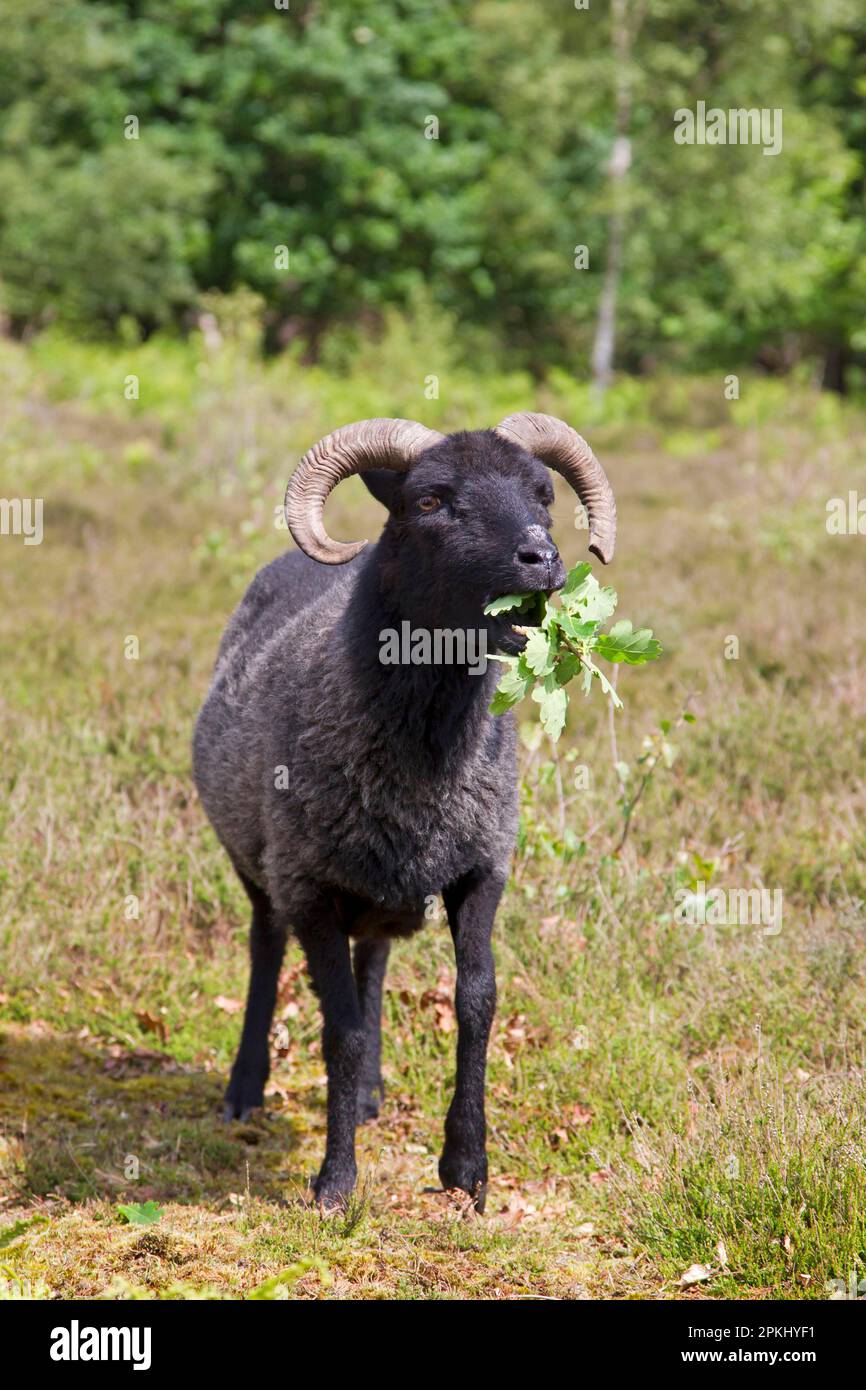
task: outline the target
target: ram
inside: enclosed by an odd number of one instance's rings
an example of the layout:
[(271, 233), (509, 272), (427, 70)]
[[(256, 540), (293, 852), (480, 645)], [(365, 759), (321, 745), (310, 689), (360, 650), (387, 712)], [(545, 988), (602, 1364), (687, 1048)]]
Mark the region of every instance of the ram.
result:
[[(303, 457), (286, 490), (286, 518), (300, 552), (287, 553), (260, 571), (228, 625), (194, 736), (194, 772), (201, 801), (252, 902), (251, 977), (241, 1042), (226, 1094), (226, 1117), (244, 1117), (262, 1102), (269, 1071), (269, 1035), (286, 938), (293, 932), (304, 951), (323, 1017), (322, 1043), (328, 1083), (326, 1152), (314, 1189), (323, 1208), (343, 1204), (356, 1182), (355, 1124), (377, 1114), (382, 1093), (380, 1031), (383, 984), (390, 941), (421, 928), (431, 896), (444, 900), (456, 956), (457, 1072), (438, 1172), (444, 1187), (465, 1190), (483, 1211), (487, 1182), (484, 1099), (486, 1055), (496, 996), (491, 936), (518, 825), (515, 737), (510, 716), (494, 717), (488, 711), (498, 664), (480, 673), (467, 666), (382, 660), (384, 634), (395, 631), (471, 630), (488, 651), (517, 652), (524, 641), (505, 616), (485, 616), (485, 604), (507, 593), (552, 592), (566, 575), (550, 533), (551, 467), (572, 485), (589, 515), (589, 549), (607, 564), (614, 550), (617, 511), (606, 476), (585, 441), (560, 419), (524, 411), (489, 430), (442, 435), (412, 421), (371, 420), (349, 425), (322, 439)], [(378, 544), (339, 544), (322, 525), (325, 500), (338, 482), (357, 472), (390, 514)]]

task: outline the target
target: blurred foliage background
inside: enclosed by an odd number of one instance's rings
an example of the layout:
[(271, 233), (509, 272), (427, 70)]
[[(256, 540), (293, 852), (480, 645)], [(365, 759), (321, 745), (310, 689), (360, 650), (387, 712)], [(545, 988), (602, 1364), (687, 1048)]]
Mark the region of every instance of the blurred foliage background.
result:
[[(613, 234), (621, 238), (616, 280), (616, 367), (619, 372), (732, 370), (746, 362), (771, 371), (801, 370), (817, 384), (857, 390), (866, 364), (866, 229), (863, 216), (866, 149), (866, 21), (861, 0), (725, 0), (591, 0), (585, 10), (566, 0), (291, 0), (287, 10), (256, 0), (0, 0), (0, 304), (7, 332), (26, 336), (53, 324), (78, 336), (144, 339), (160, 328), (183, 334), (201, 323), (203, 295), (254, 293), (266, 352), (291, 347), (303, 358), (347, 364), (398, 308), (411, 323), (446, 314), (464, 361), (545, 375), (552, 366), (588, 374)], [(784, 145), (774, 158), (757, 146), (676, 145), (673, 112), (701, 100), (712, 106), (782, 109)], [(629, 141), (630, 167), (619, 181), (610, 172), (616, 138)], [(575, 269), (575, 246), (588, 247), (588, 268)]]

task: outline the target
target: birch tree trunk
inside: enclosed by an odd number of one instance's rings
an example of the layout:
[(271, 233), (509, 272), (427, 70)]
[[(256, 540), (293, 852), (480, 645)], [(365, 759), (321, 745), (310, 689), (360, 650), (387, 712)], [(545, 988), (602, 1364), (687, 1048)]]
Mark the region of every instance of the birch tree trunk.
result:
[(593, 385), (600, 396), (612, 381), (616, 346), (616, 311), (622, 270), (627, 176), (631, 161), (631, 144), (629, 133), (631, 114), (631, 71), (633, 44), (639, 21), (636, 15), (629, 13), (630, 0), (611, 0), (612, 47), (614, 59), (615, 123), (615, 139), (608, 169), (610, 214), (609, 218), (606, 267), (600, 299), (592, 355)]

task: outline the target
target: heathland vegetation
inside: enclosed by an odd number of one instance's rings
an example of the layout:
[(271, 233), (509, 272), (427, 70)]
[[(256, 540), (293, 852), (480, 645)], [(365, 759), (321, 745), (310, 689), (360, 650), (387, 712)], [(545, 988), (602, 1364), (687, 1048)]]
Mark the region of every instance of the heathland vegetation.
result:
[[(45, 503), (43, 544), (2, 537), (0, 878), (3, 1291), (159, 1297), (648, 1295), (678, 1293), (684, 1272), (701, 1265), (690, 1294), (826, 1298), (826, 1281), (864, 1276), (864, 874), (862, 537), (828, 533), (826, 502), (859, 486), (866, 416), (836, 396), (743, 375), (739, 400), (726, 400), (721, 377), (620, 382), (595, 406), (589, 389), (556, 372), (540, 387), (520, 373), (485, 375), (448, 363), (452, 337), (396, 318), (351, 374), (301, 365), (288, 354), (264, 364), (244, 333), (209, 348), (201, 336), (118, 347), (74, 344), (51, 334), (0, 349), (3, 476)], [(322, 1145), (324, 1082), (316, 1009), (295, 952), (281, 979), (267, 1119), (224, 1129), (219, 1102), (238, 1035), (246, 975), (247, 903), (191, 791), (188, 738), (225, 618), (255, 569), (289, 542), (278, 521), (285, 479), (301, 450), (337, 421), (378, 413), (420, 416), (445, 429), (488, 423), (532, 405), (580, 422), (604, 462), (620, 502), (620, 544), (610, 572), (625, 611), (653, 626), (666, 652), (642, 672), (618, 668), (625, 708), (610, 722), (605, 700), (574, 700), (556, 751), (542, 736), (532, 702), (522, 707), (522, 830), (496, 937), (501, 1000), (491, 1048), (491, 1190), (487, 1217), (475, 1220), (434, 1190), (442, 1111), (453, 1073), (452, 948), (442, 919), (396, 950), (385, 1001), (386, 1100), (381, 1120), (361, 1131), (361, 1172), (375, 1176), (346, 1216), (324, 1221), (301, 1201)], [(698, 886), (783, 891), (782, 927), (683, 924), (677, 894)], [(334, 496), (328, 524), (334, 535), (374, 534), (381, 512), (356, 479)], [(558, 486), (555, 530), (569, 565), (585, 553), (569, 493)], [(442, 370), (439, 401), (423, 396), (430, 363)]]

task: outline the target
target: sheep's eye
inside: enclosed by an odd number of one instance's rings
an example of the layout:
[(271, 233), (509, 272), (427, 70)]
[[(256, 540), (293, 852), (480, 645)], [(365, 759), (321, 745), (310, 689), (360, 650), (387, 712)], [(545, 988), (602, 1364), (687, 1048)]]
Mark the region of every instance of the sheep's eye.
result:
[(420, 497), (417, 504), (420, 511), (427, 512), (431, 512), (440, 506), (440, 498), (433, 495)]

